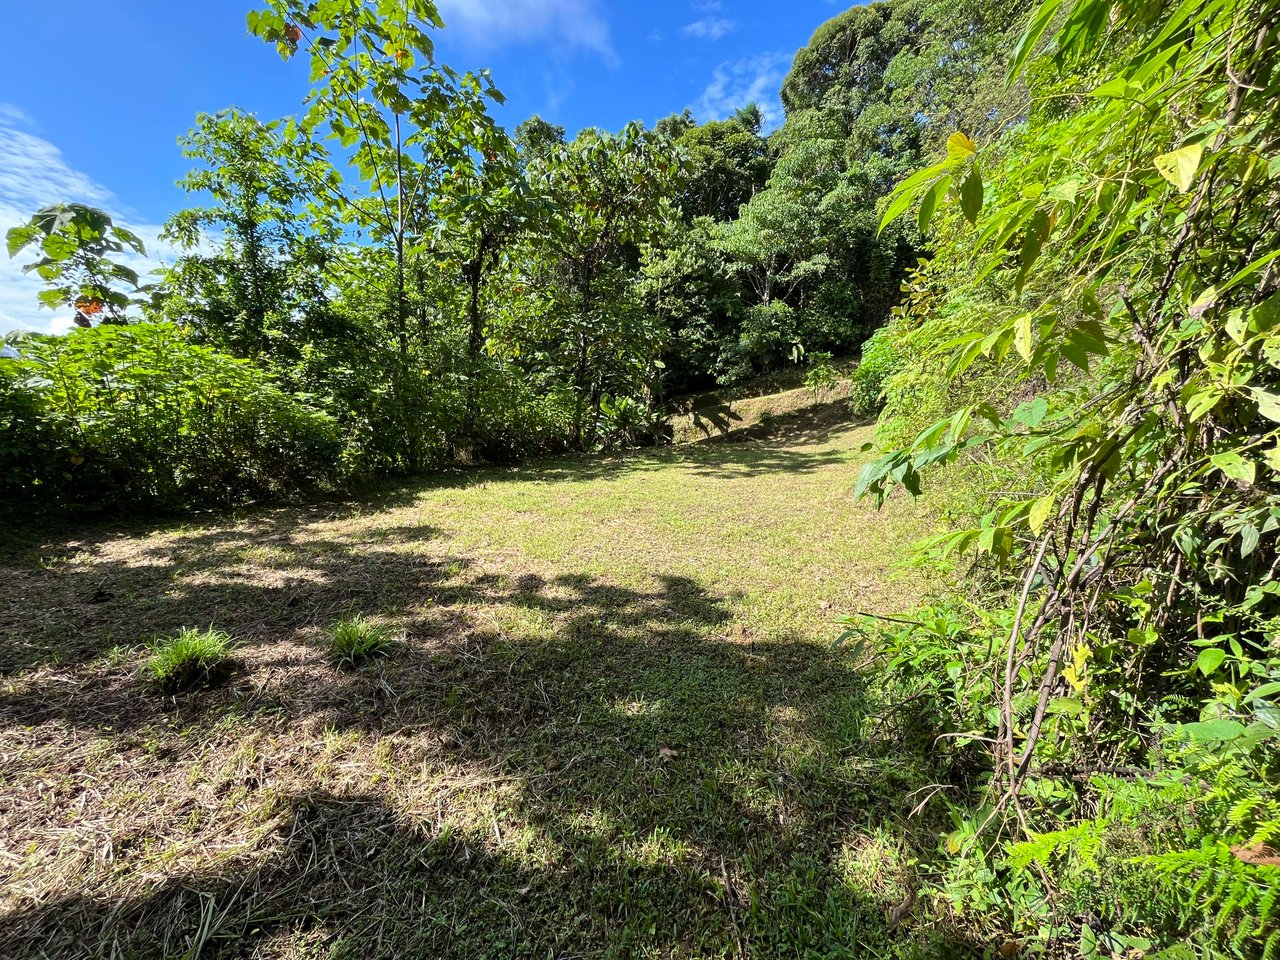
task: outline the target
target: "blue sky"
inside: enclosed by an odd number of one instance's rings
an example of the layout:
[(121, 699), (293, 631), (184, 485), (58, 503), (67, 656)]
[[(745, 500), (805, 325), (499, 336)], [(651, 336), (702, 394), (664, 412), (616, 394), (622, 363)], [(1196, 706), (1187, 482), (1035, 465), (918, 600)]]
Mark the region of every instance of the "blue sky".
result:
[[(236, 106), (268, 119), (295, 113), (308, 86), (302, 63), (282, 64), (273, 49), (246, 34), (245, 15), (253, 0), (60, 0), (56, 3), (14, 3), (5, 11), (7, 41), (0, 62), (0, 233), (45, 203), (65, 199), (96, 203), (149, 238), (184, 199), (174, 182), (187, 170), (175, 139), (190, 127), (196, 113)], [(438, 59), (462, 70), (489, 67), (508, 101), (494, 113), (509, 129), (534, 112), (573, 131), (591, 125), (616, 129), (634, 118), (649, 123), (689, 106), (700, 120), (721, 118), (752, 99), (760, 101), (772, 123), (781, 118), (776, 92), (796, 49), (805, 44), (817, 26), (850, 4), (836, 0), (440, 0), (436, 0), (448, 27), (436, 34)], [(0, 332), (16, 328), (64, 330), (69, 319), (35, 308), (36, 283), (0, 254)], [(152, 242), (157, 257), (173, 254)]]

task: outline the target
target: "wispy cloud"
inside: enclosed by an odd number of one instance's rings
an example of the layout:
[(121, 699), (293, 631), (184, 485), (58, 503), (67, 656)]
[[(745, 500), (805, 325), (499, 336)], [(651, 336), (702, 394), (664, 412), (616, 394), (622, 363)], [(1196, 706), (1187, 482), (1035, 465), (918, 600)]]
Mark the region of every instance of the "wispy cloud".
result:
[(619, 61), (611, 43), (608, 23), (598, 8), (598, 0), (437, 0), (437, 6), (448, 28), (458, 33), (468, 42), (479, 47), (552, 40), (596, 53), (612, 66)]
[(765, 53), (723, 63), (715, 68), (710, 81), (697, 102), (691, 107), (700, 120), (707, 121), (727, 118), (736, 110), (753, 102), (759, 105), (764, 116), (766, 129), (776, 126), (784, 119), (779, 94), (781, 84), (790, 66), (792, 55), (783, 53)]
[[(80, 202), (102, 207), (140, 236), (153, 256), (171, 259), (174, 251), (158, 240), (160, 226), (128, 222), (127, 211), (111, 191), (82, 172), (72, 168), (55, 145), (31, 132), (31, 121), (19, 109), (0, 102), (0, 237), (14, 226), (26, 222), (37, 209), (56, 202)], [(20, 265), (28, 259), (21, 253), (13, 260), (0, 251), (0, 333), (21, 329), (60, 333), (71, 327), (71, 312), (38, 308), (37, 293), (44, 287), (37, 276), (24, 274)], [(131, 256), (119, 258), (143, 274), (158, 266), (157, 260)]]
[(687, 37), (716, 41), (736, 29), (737, 25), (735, 21), (721, 17), (708, 17), (691, 23), (684, 26), (680, 32)]

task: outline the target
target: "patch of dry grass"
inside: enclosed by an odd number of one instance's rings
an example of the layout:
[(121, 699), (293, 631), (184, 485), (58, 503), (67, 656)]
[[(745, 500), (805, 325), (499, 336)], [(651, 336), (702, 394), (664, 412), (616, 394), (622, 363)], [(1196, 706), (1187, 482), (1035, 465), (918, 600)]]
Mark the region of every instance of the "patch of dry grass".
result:
[(787, 418), (797, 414), (806, 414), (805, 421), (815, 419), (824, 423), (847, 416), (847, 402), (851, 394), (851, 380), (841, 378), (830, 388), (817, 390), (801, 387), (766, 395), (741, 398), (721, 399), (714, 396), (684, 412), (669, 417), (667, 423), (675, 443), (683, 444), (730, 436), (743, 440), (775, 435), (778, 430), (787, 430), (789, 423)]
[[(909, 880), (910, 830), (901, 823), (903, 794), (928, 781), (928, 758), (902, 754), (903, 716), (881, 705), (847, 651), (831, 646), (839, 613), (908, 607), (922, 586), (892, 563), (928, 521), (905, 501), (878, 514), (850, 497), (869, 430), (841, 423), (828, 411), (740, 443), (720, 443), (459, 474), (364, 503), (256, 511), (239, 519), (45, 536), (4, 558), (0, 644), (0, 957), (143, 957), (880, 956), (896, 942), (883, 917)], [(147, 639), (193, 624), (225, 630), (237, 642), (238, 671), (223, 686), (161, 700), (141, 680)], [(326, 628), (359, 611), (403, 637), (394, 656), (346, 673), (329, 662)]]

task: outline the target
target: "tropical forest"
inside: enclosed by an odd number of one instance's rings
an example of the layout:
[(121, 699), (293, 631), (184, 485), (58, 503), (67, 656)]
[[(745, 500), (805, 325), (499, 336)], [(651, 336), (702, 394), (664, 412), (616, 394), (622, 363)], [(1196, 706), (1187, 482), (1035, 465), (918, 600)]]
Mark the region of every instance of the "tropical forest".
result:
[[(895, 958), (1280, 959), (1280, 4), (1273, 0), (901, 0), (795, 6), (811, 39), (715, 116), (677, 99), (645, 122), (567, 127), (549, 109), (512, 120), (501, 70), (445, 61), (441, 51), (471, 0), (259, 0), (234, 12), (247, 62), (291, 78), (291, 109), (276, 115), (213, 101), (169, 133), (184, 201), (152, 238), (112, 198), (46, 193), (3, 223), (10, 267), (53, 326), (11, 325), (0, 356), (0, 959)], [(56, 68), (105, 85), (134, 67), (77, 49)], [(9, 147), (9, 170), (41, 167), (48, 157)], [(712, 17), (684, 29), (713, 40), (733, 25)], [(493, 18), (524, 16), (525, 2), (487, 4)]]

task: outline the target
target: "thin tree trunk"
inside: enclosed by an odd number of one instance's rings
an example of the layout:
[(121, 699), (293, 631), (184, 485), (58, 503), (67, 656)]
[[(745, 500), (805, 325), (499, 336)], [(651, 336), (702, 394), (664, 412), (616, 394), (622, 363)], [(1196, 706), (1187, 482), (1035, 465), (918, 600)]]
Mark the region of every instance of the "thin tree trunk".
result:
[(474, 260), (466, 268), (469, 290), (468, 314), (469, 328), (467, 352), (468, 380), (466, 410), (462, 433), (469, 451), (473, 445), (479, 410), (479, 395), (481, 364), (481, 352), (483, 345), (483, 324), (480, 302), (480, 296), (486, 240), (482, 239)]
[(395, 114), (396, 157), (397, 225), (395, 241), (396, 247), (396, 314), (398, 347), (401, 367), (406, 363), (408, 350), (405, 284), (404, 240), (405, 230), (403, 189), (401, 129), (399, 115)]

